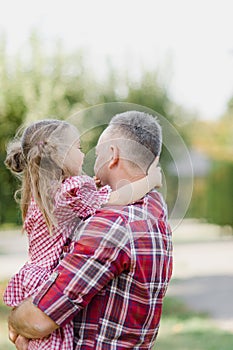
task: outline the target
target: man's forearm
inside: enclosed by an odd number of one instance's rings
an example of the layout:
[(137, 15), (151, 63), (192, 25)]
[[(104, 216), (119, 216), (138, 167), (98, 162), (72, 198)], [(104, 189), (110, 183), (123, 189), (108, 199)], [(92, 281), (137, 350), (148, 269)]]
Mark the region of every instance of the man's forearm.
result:
[(27, 299), (29, 300), (24, 301), (20, 306), (12, 310), (9, 319), (9, 326), (13, 328), (17, 334), (19, 334), (27, 338), (33, 339), (46, 337), (56, 329), (58, 328), (58, 325), (50, 318), (43, 312), (32, 303), (31, 299)]

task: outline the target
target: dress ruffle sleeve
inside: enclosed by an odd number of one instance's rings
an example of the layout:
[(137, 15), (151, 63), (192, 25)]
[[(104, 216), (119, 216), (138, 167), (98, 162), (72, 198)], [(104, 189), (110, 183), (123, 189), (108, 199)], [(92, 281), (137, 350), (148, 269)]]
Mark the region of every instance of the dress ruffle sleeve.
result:
[(55, 215), (58, 221), (58, 226), (60, 222), (64, 223), (74, 219), (78, 217), (82, 219), (94, 214), (101, 206), (108, 202), (111, 191), (111, 189), (109, 185), (103, 187), (99, 190), (97, 190), (94, 180), (88, 176), (84, 175), (82, 176), (78, 176), (67, 178), (62, 184), (60, 191), (57, 192), (55, 196)]
[(4, 293), (3, 299), (5, 304), (12, 307), (14, 306), (18, 306), (22, 301), (30, 296), (37, 291), (42, 283), (46, 281), (49, 277), (51, 272), (47, 271), (43, 268), (34, 264), (26, 263), (10, 280)]
[(5, 291), (4, 298), (4, 302), (10, 306), (16, 306), (26, 298), (36, 291), (42, 283), (48, 279), (53, 269), (57, 264), (63, 250), (63, 246), (77, 224), (77, 220), (93, 215), (97, 209), (98, 209), (109, 200), (111, 189), (109, 186), (105, 186), (99, 190), (97, 190), (94, 180), (87, 176), (79, 176), (66, 179), (62, 184), (61, 189), (55, 193), (55, 215), (58, 225), (55, 230), (54, 235), (50, 236), (42, 214), (32, 198), (24, 224), (24, 228), (27, 232), (29, 240), (29, 260), (11, 279)]

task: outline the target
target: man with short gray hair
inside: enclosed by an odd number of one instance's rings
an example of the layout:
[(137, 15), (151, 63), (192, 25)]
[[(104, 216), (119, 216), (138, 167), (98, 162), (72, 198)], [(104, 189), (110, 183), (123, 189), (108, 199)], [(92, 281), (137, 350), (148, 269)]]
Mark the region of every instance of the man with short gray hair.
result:
[[(12, 312), (9, 320), (10, 330), (10, 337), (19, 350), (25, 350), (25, 338), (39, 338), (48, 336), (54, 330), (74, 319), (74, 350), (105, 349), (152, 349), (158, 333), (163, 301), (172, 274), (172, 248), (171, 233), (167, 218), (166, 206), (159, 191), (152, 190), (140, 200), (129, 205), (113, 207), (108, 206), (96, 211), (96, 214), (81, 223), (77, 229), (76, 236), (66, 254), (50, 278), (32, 300), (27, 300)], [(160, 126), (154, 117), (143, 112), (129, 111), (115, 116), (100, 137), (96, 149), (95, 172), (102, 185), (109, 184), (113, 190), (127, 183), (131, 183), (145, 176), (150, 165), (160, 155), (162, 139)], [(17, 338), (17, 333), (22, 336)]]
[(151, 151), (155, 158), (160, 155), (162, 142), (162, 132), (161, 127), (158, 122), (156, 118), (148, 114), (143, 112), (133, 111), (128, 111), (117, 115), (112, 118), (109, 124), (108, 128), (114, 129), (114, 133), (117, 133), (117, 130), (125, 139), (131, 139), (138, 142)]
[[(113, 149), (113, 145), (115, 145), (115, 151), (119, 154), (121, 161), (127, 162), (127, 167), (133, 168), (133, 179), (134, 181), (146, 175), (148, 169), (155, 159), (159, 159), (162, 143), (162, 134), (161, 127), (155, 117), (143, 112), (133, 111), (128, 111), (114, 116), (111, 120), (109, 124), (100, 137), (96, 148), (97, 154), (97, 158), (95, 166), (95, 173), (102, 181), (102, 185), (108, 184), (115, 189), (114, 185), (117, 184), (112, 180), (113, 172), (109, 177), (108, 172), (106, 153), (105, 148)], [(117, 176), (119, 170), (117, 168)], [(99, 159), (100, 155), (101, 162)]]

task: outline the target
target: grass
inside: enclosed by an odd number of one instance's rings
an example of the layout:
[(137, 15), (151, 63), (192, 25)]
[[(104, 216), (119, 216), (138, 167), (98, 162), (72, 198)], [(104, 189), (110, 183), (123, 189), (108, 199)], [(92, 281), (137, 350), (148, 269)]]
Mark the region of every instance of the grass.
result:
[(232, 333), (219, 329), (214, 323), (206, 314), (198, 313), (192, 311), (185, 305), (181, 302), (169, 297), (165, 299), (163, 313), (160, 330), (154, 350), (229, 350), (233, 350), (233, 337)]
[(22, 226), (14, 224), (8, 223), (4, 223), (6, 224), (1, 224), (0, 227), (0, 235), (1, 233), (5, 234), (5, 231), (14, 231), (18, 230), (17, 231), (22, 229)]
[(10, 309), (10, 308), (5, 305), (2, 300), (3, 293), (6, 286), (6, 281), (1, 281), (0, 284), (0, 350), (15, 350), (15, 346), (8, 340), (8, 333), (7, 320)]
[[(165, 299), (163, 313), (160, 330), (154, 350), (233, 350), (233, 336), (231, 333), (218, 329), (212, 321), (204, 314), (194, 312), (189, 309), (181, 302), (169, 297)], [(15, 348), (8, 339), (7, 323), (7, 319), (9, 312), (9, 308), (4, 305), (2, 301), (2, 296), (6, 285), (6, 281), (0, 283), (0, 350), (15, 350)]]

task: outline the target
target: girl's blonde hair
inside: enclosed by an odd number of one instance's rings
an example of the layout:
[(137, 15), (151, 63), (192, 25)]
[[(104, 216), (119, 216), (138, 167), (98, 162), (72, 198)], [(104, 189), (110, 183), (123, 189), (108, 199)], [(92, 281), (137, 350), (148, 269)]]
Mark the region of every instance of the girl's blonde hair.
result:
[(67, 137), (66, 132), (71, 128), (75, 128), (70, 124), (63, 121), (50, 119), (36, 122), (27, 127), (20, 138), (17, 135), (14, 140), (9, 143), (7, 149), (7, 156), (4, 164), (16, 175), (21, 178), (22, 184), (19, 192), (21, 193), (20, 202), (23, 222), (25, 219), (28, 208), (32, 197), (33, 197), (44, 217), (46, 223), (51, 233), (52, 226), (56, 221), (54, 215), (54, 206), (53, 195), (59, 187), (64, 179), (71, 175), (68, 170), (64, 165), (64, 159), (70, 145), (67, 142)]

